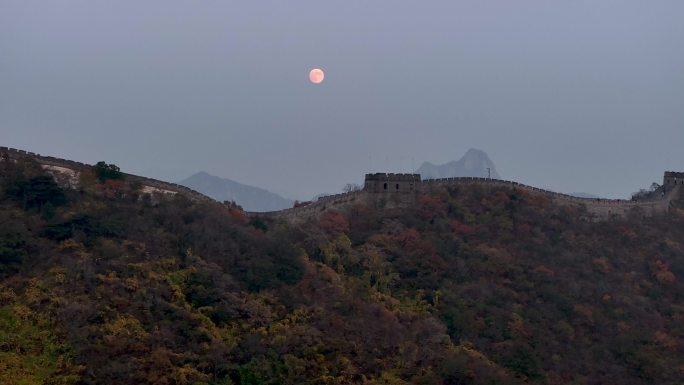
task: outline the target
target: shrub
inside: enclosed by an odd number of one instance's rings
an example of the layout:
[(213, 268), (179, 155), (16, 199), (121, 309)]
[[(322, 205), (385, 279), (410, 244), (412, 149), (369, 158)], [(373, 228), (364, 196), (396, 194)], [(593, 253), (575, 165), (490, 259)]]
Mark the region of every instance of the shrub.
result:
[(112, 223), (108, 224), (103, 223), (86, 214), (80, 214), (67, 221), (46, 226), (41, 235), (47, 238), (58, 241), (62, 241), (73, 237), (75, 232), (81, 232), (87, 236), (96, 237), (116, 237), (123, 231), (117, 225)]
[(24, 209), (38, 208), (39, 209), (48, 204), (53, 207), (59, 206), (66, 203), (66, 197), (63, 190), (50, 176), (44, 175), (25, 180), (18, 180), (7, 188), (6, 192), (8, 196), (23, 204)]
[(113, 164), (108, 164), (103, 161), (99, 161), (94, 167), (95, 173), (100, 182), (103, 182), (107, 180), (118, 179), (123, 179), (123, 173), (120, 172), (120, 168)]

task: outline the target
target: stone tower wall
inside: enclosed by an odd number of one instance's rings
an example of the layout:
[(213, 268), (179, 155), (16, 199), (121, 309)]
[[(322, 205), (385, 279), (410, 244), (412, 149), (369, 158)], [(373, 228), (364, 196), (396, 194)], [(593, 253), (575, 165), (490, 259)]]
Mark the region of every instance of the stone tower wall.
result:
[(677, 172), (667, 171), (664, 173), (663, 186), (667, 187), (671, 187), (679, 185), (684, 185), (684, 173), (682, 172)]
[(383, 173), (377, 173), (373, 174), (367, 174), (365, 177), (364, 190), (368, 192), (377, 193), (399, 193), (404, 194), (415, 193), (421, 182), (421, 178), (420, 174), (405, 174)]

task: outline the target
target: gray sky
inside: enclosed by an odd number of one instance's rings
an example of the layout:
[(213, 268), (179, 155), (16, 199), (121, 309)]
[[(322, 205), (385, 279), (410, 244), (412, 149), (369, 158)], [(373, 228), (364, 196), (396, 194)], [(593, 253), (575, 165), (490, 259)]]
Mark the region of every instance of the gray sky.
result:
[[(661, 179), (664, 169), (684, 170), (684, 0), (506, 0), (436, 1), (362, 0), (314, 1), (292, 0), (226, 1), (134, 0), (0, 0), (0, 144), (86, 162), (104, 160), (118, 164), (124, 171), (174, 181), (201, 170), (303, 200), (321, 192), (339, 192), (346, 182), (360, 182), (366, 171), (411, 171), (424, 160), (441, 163), (460, 158), (470, 146), (488, 152), (504, 178), (565, 192), (583, 191), (619, 198)], [(315, 66), (327, 71), (324, 84), (308, 83), (308, 71)]]

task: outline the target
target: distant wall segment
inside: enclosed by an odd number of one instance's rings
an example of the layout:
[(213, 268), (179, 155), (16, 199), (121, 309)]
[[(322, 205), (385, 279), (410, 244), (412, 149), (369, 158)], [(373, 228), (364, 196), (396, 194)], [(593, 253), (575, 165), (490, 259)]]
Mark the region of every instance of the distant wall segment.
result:
[(305, 206), (270, 212), (252, 212), (248, 213), (251, 217), (260, 218), (278, 218), (293, 222), (297, 222), (304, 221), (313, 217), (317, 217), (327, 210), (344, 210), (356, 204), (368, 204), (373, 195), (363, 190), (321, 197), (317, 200)]
[(296, 222), (318, 216), (328, 209), (344, 210), (356, 203), (374, 204), (380, 200), (395, 197), (403, 197), (396, 202), (406, 205), (412, 202), (409, 198), (421, 193), (429, 193), (438, 189), (453, 186), (478, 185), (507, 188), (547, 196), (556, 204), (584, 207), (597, 219), (606, 219), (616, 216), (624, 217), (631, 213), (647, 217), (664, 214), (669, 211), (672, 201), (680, 198), (684, 189), (684, 173), (675, 173), (667, 172), (665, 178), (662, 193), (648, 199), (634, 201), (617, 199), (583, 198), (547, 190), (511, 181), (473, 177), (462, 177), (420, 180), (420, 174), (399, 174), (385, 173), (367, 174), (363, 190), (354, 192), (323, 197), (307, 206), (271, 212), (249, 214), (255, 217), (274, 217)]
[[(39, 154), (22, 150), (6, 147), (0, 147), (0, 157), (5, 157), (16, 160), (24, 158), (29, 158), (33, 159), (43, 166), (59, 167), (69, 169), (79, 173), (90, 169), (94, 166), (83, 163)], [(175, 183), (166, 182), (150, 178), (124, 173), (127, 181), (134, 182), (139, 182), (143, 186), (147, 186), (154, 190), (158, 190), (181, 194), (186, 197), (195, 200), (216, 202), (215, 200), (187, 187), (179, 185)]]
[(652, 216), (668, 212), (672, 201), (679, 198), (681, 194), (681, 185), (674, 185), (659, 197), (638, 201), (618, 199), (583, 198), (542, 189), (511, 181), (472, 177), (461, 177), (457, 178), (431, 179), (422, 181), (421, 190), (427, 192), (439, 187), (470, 185), (474, 184), (509, 188), (547, 196), (555, 203), (565, 205), (585, 206), (588, 212), (599, 218), (605, 219), (614, 216), (624, 216), (637, 210), (644, 216)]

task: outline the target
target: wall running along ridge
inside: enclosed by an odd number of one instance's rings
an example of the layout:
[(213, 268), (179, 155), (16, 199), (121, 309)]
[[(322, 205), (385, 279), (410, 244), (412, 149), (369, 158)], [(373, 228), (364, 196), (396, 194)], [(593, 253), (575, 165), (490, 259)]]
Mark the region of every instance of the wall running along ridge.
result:
[[(445, 187), (473, 185), (508, 188), (546, 196), (554, 203), (562, 205), (583, 206), (596, 219), (608, 219), (614, 216), (622, 217), (634, 212), (644, 217), (650, 217), (667, 213), (670, 208), (672, 201), (681, 199), (684, 174), (680, 173), (666, 172), (666, 179), (681, 176), (679, 184), (666, 183), (668, 190), (663, 196), (637, 201), (617, 199), (604, 199), (582, 198), (546, 190), (511, 181), (472, 177), (464, 177), (420, 180), (413, 174), (371, 174), (374, 182), (384, 175), (388, 182), (415, 183), (415, 192), (398, 194), (393, 191), (379, 193), (377, 187), (370, 191), (367, 187), (362, 190), (321, 197), (317, 201), (305, 206), (277, 211), (260, 213), (254, 212), (246, 213), (252, 218), (276, 218), (294, 222), (300, 222), (317, 217), (322, 213), (331, 209), (344, 211), (357, 204), (363, 204), (389, 208), (396, 207), (406, 207), (415, 202), (416, 194), (425, 194)], [(0, 147), (0, 159), (4, 157), (14, 160), (25, 158), (34, 159), (48, 171), (54, 172), (54, 168), (65, 168), (79, 173), (90, 169), (94, 166), (79, 162), (47, 156), (7, 147)], [(141, 183), (143, 191), (162, 191), (175, 194), (180, 194), (192, 200), (211, 202), (216, 201), (190, 188), (176, 184), (125, 173), (126, 181)]]
[[(70, 169), (80, 174), (82, 171), (91, 170), (93, 166), (84, 163), (42, 155), (12, 148), (4, 147), (0, 147), (0, 159), (6, 157), (12, 160), (18, 160), (28, 158), (32, 159), (39, 163), (45, 170), (53, 174), (55, 173), (54, 167)], [(215, 202), (215, 200), (187, 187), (173, 183), (166, 182), (150, 178), (130, 174), (122, 173), (128, 182), (139, 182), (142, 186), (142, 190), (163, 192), (173, 194), (180, 194), (192, 200)]]
[(605, 219), (614, 216), (624, 216), (635, 210), (640, 210), (642, 216), (650, 217), (656, 215), (668, 213), (672, 201), (680, 198), (680, 186), (671, 189), (663, 196), (646, 200), (637, 201), (618, 199), (582, 198), (570, 195), (546, 190), (511, 181), (472, 177), (464, 177), (460, 178), (430, 179), (422, 181), (422, 189), (428, 191), (436, 187), (460, 186), (471, 184), (477, 184), (498, 187), (510, 188), (517, 190), (548, 196), (555, 204), (574, 206), (585, 206), (588, 212), (601, 219)]
[[(426, 194), (443, 188), (472, 185), (509, 188), (514, 190), (543, 195), (550, 198), (553, 203), (566, 206), (586, 207), (588, 213), (595, 219), (608, 219), (614, 216), (623, 217), (630, 213), (634, 213), (643, 217), (650, 217), (667, 213), (673, 200), (678, 200), (681, 196), (681, 186), (677, 185), (671, 188), (664, 196), (638, 201), (615, 199), (582, 198), (542, 189), (511, 181), (472, 177), (458, 177), (454, 178), (430, 179), (419, 181), (412, 180), (416, 185), (416, 194), (397, 193), (393, 191), (385, 192), (376, 192), (364, 190), (322, 197), (307, 206), (263, 213), (248, 213), (252, 217), (277, 218), (295, 222), (301, 222), (313, 218), (330, 209), (345, 211), (355, 204), (361, 203), (384, 207), (390, 202), (390, 207), (405, 207), (414, 202), (417, 194)], [(388, 174), (388, 182), (394, 182), (393, 177), (398, 174)]]

